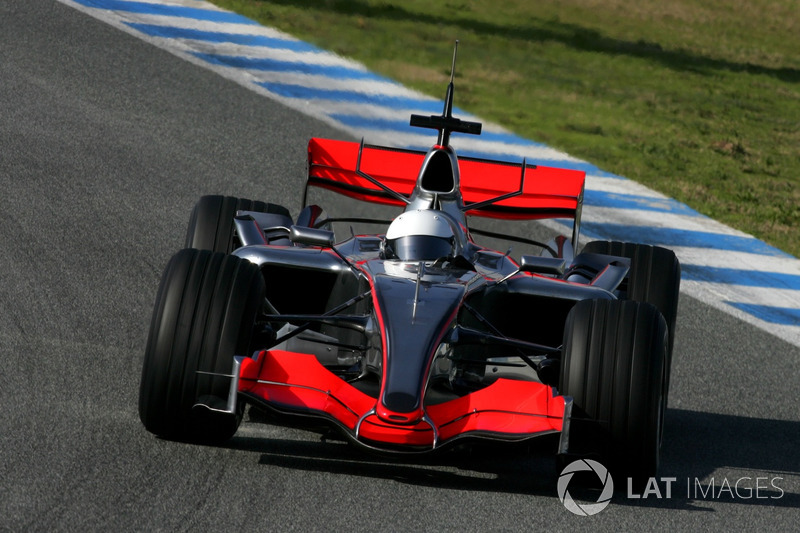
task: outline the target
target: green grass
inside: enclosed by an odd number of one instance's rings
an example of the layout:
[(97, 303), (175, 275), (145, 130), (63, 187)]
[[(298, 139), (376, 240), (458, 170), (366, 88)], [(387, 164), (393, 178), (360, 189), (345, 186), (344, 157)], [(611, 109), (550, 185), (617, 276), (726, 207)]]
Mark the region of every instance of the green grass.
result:
[(442, 97), (449, 74), (453, 40), (460, 39), (456, 105), (535, 141), (544, 142), (607, 170), (640, 182), (684, 202), (707, 215), (753, 235), (796, 256), (800, 256), (800, 13), (796, 0), (547, 0), (466, 1), (274, 0), (212, 0), (216, 3), (330, 50), (361, 61), (371, 69), (431, 95)]

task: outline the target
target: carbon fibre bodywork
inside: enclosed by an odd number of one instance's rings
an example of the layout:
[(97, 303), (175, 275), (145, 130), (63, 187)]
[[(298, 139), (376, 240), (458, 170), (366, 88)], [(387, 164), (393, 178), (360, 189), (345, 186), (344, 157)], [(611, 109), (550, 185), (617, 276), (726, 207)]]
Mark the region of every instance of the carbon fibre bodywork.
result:
[[(296, 310), (291, 297), (280, 290), (270, 291), (270, 281), (284, 279), (289, 268), (328, 299), (311, 303), (303, 313), (278, 313), (269, 320), (300, 323), (317, 322), (319, 335), (304, 340), (318, 345), (308, 351), (329, 354), (318, 356), (288, 350), (265, 350), (246, 360), (237, 386), (248, 400), (281, 412), (321, 416), (344, 431), (353, 441), (374, 448), (415, 451), (432, 449), (467, 436), (505, 440), (519, 440), (562, 430), (568, 422), (570, 399), (558, 395), (550, 384), (541, 383), (534, 372), (520, 372), (525, 356), (542, 359), (557, 351), (563, 326), (553, 329), (549, 323), (563, 323), (573, 303), (586, 298), (615, 298), (608, 290), (587, 285), (565, 282), (545, 276), (518, 272), (518, 267), (508, 256), (477, 248), (473, 255), (473, 268), (382, 260), (373, 236), (357, 236), (337, 245), (338, 252), (358, 267), (350, 270), (338, 254), (319, 248), (245, 246), (232, 253), (260, 266), (268, 282), (267, 297), (275, 309)], [(530, 309), (548, 309), (548, 320), (522, 321), (513, 317)], [(505, 337), (499, 329), (487, 334), (485, 324), (504, 324), (518, 330), (516, 337)], [(364, 351), (349, 360), (342, 345), (355, 346), (367, 341)], [(497, 371), (497, 364), (511, 365), (517, 375)], [(345, 379), (346, 365), (352, 364), (358, 375)], [(293, 338), (278, 343), (283, 348), (294, 346)], [(486, 375), (486, 366), (495, 366), (494, 375)], [(549, 342), (550, 346), (534, 344), (535, 340)], [(560, 446), (567, 449), (566, 432)]]

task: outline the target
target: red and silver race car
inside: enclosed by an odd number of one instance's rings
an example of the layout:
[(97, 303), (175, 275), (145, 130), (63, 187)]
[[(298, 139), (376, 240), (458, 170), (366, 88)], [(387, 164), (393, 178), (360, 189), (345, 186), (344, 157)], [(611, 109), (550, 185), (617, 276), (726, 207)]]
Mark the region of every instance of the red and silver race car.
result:
[[(148, 431), (167, 439), (220, 442), (236, 433), (246, 403), (289, 417), (314, 417), (362, 448), (390, 452), (426, 452), (473, 439), (515, 442), (555, 434), (558, 454), (596, 454), (618, 475), (643, 479), (655, 475), (658, 466), (680, 280), (680, 266), (673, 252), (654, 246), (616, 242), (589, 242), (577, 256), (584, 182), (584, 172), (458, 156), (448, 140), (452, 132), (480, 134), (481, 124), (452, 117), (453, 82), (451, 77), (442, 116), (411, 116), (411, 125), (438, 130), (437, 143), (426, 152), (315, 138), (308, 144), (308, 174), (302, 209), (294, 221), (284, 206), (223, 196), (203, 196), (192, 212), (185, 247), (169, 261), (160, 283), (146, 348), (139, 398), (140, 417)], [(471, 216), (513, 221), (549, 218), (573, 219), (572, 235), (541, 244), (526, 238), (505, 237), (539, 245), (542, 253), (515, 258), (480, 245), (474, 238), (488, 233), (469, 228)], [(367, 222), (384, 224), (380, 234), (349, 234), (340, 241), (331, 229), (336, 222), (365, 222), (359, 218), (330, 218), (318, 205), (305, 205), (309, 187), (320, 187), (366, 202), (398, 206), (402, 212), (392, 220)]]

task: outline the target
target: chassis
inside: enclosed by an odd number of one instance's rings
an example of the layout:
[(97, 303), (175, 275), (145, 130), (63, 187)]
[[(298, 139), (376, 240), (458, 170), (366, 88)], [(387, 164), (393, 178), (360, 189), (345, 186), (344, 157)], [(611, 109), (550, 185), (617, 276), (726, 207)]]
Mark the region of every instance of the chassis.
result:
[[(479, 134), (482, 125), (452, 117), (453, 82), (451, 77), (442, 116), (412, 116), (411, 125), (438, 130), (438, 141), (427, 153), (324, 139), (311, 139), (308, 149), (308, 176), (302, 209), (295, 220), (283, 206), (217, 195), (200, 198), (191, 215), (184, 248), (169, 261), (160, 283), (145, 353), (139, 400), (140, 417), (148, 431), (167, 439), (220, 442), (235, 434), (247, 403), (284, 415), (320, 419), (360, 447), (387, 452), (426, 452), (473, 439), (518, 442), (549, 434), (557, 436), (557, 455), (594, 454), (602, 458), (614, 473), (642, 480), (657, 473), (679, 292), (680, 266), (673, 252), (654, 246), (617, 242), (589, 242), (577, 256), (584, 175), (578, 171), (459, 157), (449, 143), (450, 132)], [(454, 228), (452, 255), (408, 262), (387, 255), (385, 234), (352, 234), (338, 242), (331, 224), (360, 218), (332, 219), (318, 206), (305, 204), (309, 187), (322, 187), (363, 201), (403, 207), (405, 212), (434, 209)], [(515, 259), (476, 243), (466, 215), (513, 220), (572, 218), (573, 235), (538, 244), (543, 253)]]

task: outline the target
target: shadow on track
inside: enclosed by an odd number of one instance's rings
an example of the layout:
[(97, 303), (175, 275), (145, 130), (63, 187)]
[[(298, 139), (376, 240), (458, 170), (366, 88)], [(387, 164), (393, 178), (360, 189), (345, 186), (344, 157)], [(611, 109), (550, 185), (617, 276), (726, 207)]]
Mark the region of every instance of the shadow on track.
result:
[[(706, 74), (721, 70), (766, 75), (788, 82), (800, 82), (800, 70), (793, 68), (773, 68), (755, 64), (729, 61), (693, 54), (683, 50), (665, 50), (659, 43), (645, 40), (627, 41), (607, 36), (594, 29), (575, 24), (552, 20), (528, 18), (523, 25), (499, 25), (469, 18), (453, 13), (442, 24), (451, 25), (476, 34), (500, 35), (504, 38), (518, 39), (530, 42), (557, 42), (574, 49), (587, 52), (601, 52), (608, 55), (635, 57), (659, 63), (675, 71), (684, 71)], [(270, 0), (271, 4), (289, 4), (296, 7), (306, 6), (314, 10), (327, 10), (335, 13), (418, 23), (432, 23), (432, 18), (394, 5), (382, 4), (374, 5), (352, 0), (342, 0), (321, 3), (316, 0)]]
[[(800, 509), (800, 492), (788, 486), (797, 487), (800, 476), (800, 459), (794, 449), (800, 439), (800, 422), (761, 419), (668, 409), (660, 478), (673, 478), (670, 497), (666, 498), (665, 481), (655, 480), (656, 490), (634, 492), (631, 499), (626, 486), (617, 486), (612, 502), (619, 505), (703, 511), (713, 511), (702, 505), (703, 501)], [(554, 458), (555, 443), (542, 438), (527, 445), (474, 444), (470, 446), (457, 446), (427, 455), (387, 456), (367, 453), (336, 438), (324, 437), (317, 441), (261, 438), (239, 435), (226, 444), (228, 448), (260, 453), (259, 465), (270, 467), (390, 480), (406, 484), (452, 490), (515, 493), (557, 498), (556, 487), (560, 471)], [(584, 480), (571, 492), (577, 500), (595, 501), (601, 489), (590, 481)], [(251, 412), (251, 423), (257, 428), (270, 420)]]

